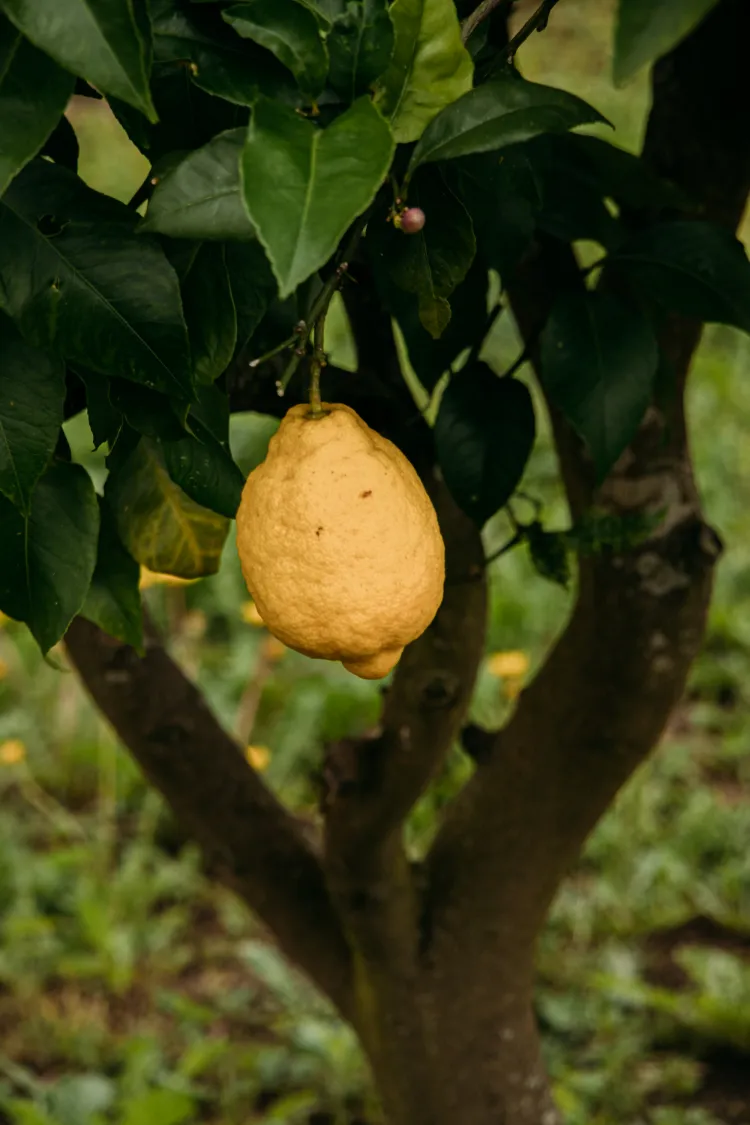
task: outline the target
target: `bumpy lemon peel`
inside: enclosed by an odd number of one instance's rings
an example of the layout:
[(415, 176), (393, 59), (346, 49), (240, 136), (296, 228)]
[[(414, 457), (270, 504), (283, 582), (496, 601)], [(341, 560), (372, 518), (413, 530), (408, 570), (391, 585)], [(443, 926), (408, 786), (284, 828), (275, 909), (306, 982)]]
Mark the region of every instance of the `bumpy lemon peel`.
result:
[(321, 416), (311, 418), (307, 404), (291, 407), (270, 443), (266, 459), (247, 479), (237, 517), (238, 550), (246, 583), (265, 626), (283, 643), (308, 656), (341, 661), (350, 672), (365, 679), (383, 678), (398, 661), (405, 645), (420, 636), (434, 618), (442, 598), (444, 579), (444, 547), (434, 508), (413, 466), (395, 445), (371, 429), (348, 405), (323, 403)]

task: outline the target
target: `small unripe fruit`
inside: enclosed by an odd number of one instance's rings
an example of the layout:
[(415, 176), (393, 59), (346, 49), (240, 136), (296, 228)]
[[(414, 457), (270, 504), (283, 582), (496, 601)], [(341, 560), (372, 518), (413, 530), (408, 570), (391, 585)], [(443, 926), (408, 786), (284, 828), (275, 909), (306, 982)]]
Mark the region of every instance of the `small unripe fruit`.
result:
[(424, 228), (426, 219), (424, 211), (418, 207), (410, 207), (403, 211), (400, 217), (400, 229), (407, 234), (414, 234), (419, 232)]

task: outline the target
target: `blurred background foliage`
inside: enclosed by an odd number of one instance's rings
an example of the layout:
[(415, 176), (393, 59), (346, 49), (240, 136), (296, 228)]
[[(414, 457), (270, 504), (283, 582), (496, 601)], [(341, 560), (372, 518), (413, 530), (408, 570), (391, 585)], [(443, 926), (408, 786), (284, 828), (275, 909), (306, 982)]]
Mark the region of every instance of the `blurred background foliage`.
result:
[[(378, 1121), (354, 1035), (281, 958), (243, 906), (203, 876), (200, 862), (56, 653), (45, 664), (24, 628), (2, 620), (0, 655), (0, 1116), (1, 1125), (247, 1125), (251, 1123), (369, 1124)], [(705, 648), (660, 749), (638, 772), (594, 833), (556, 902), (539, 950), (538, 1013), (559, 1101), (569, 1125), (748, 1125), (750, 1121), (750, 389), (750, 341), (728, 330), (711, 329), (704, 340), (691, 381), (689, 412), (696, 463), (707, 512), (726, 542)], [(172, 638), (172, 650), (274, 789), (303, 815), (315, 817), (323, 743), (373, 726), (379, 710), (379, 687), (287, 650), (265, 632), (245, 590), (231, 540), (218, 576), (194, 584), (143, 574), (149, 609)], [(492, 563), (488, 649), (472, 708), (477, 722), (499, 725), (566, 620), (570, 594), (536, 575), (523, 547)], [(548, 29), (525, 46), (521, 62), (528, 76), (571, 89), (590, 100), (615, 124), (617, 144), (637, 150), (648, 104), (647, 80), (615, 92), (608, 73), (612, 7), (606, 0), (567, 0), (556, 8)], [(95, 188), (127, 200), (148, 169), (102, 103), (78, 99), (68, 111), (81, 145), (81, 174)], [(415, 810), (408, 832), (415, 857), (429, 844), (441, 807), (471, 771), (471, 762), (457, 748), (436, 786)], [(522, 488), (543, 503), (546, 527), (567, 526), (549, 439), (541, 441)], [(232, 420), (233, 452), (245, 472), (262, 460), (274, 420), (246, 414)], [(100, 483), (104, 470), (82, 417), (66, 424), (74, 454)], [(485, 355), (501, 371), (519, 354), (511, 323), (501, 319)], [(352, 367), (352, 349), (341, 314), (332, 319), (335, 360)], [(485, 530), (488, 554), (509, 537), (501, 516)]]

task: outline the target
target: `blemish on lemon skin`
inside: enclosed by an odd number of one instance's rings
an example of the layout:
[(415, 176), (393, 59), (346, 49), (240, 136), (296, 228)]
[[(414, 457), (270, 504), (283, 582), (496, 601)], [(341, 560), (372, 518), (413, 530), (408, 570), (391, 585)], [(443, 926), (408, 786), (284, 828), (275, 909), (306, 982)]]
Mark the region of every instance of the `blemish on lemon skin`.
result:
[(366, 498), (371, 496), (372, 494), (372, 490), (366, 490), (361, 493), (360, 494), (360, 498)]

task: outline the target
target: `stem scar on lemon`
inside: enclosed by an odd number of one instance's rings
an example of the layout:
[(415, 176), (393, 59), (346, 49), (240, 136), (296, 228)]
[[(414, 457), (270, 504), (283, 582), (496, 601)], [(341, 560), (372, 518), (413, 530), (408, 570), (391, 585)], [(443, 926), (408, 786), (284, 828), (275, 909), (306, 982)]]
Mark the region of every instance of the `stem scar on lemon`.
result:
[(248, 476), (237, 516), (238, 551), (247, 587), (268, 630), (291, 648), (312, 657), (341, 661), (350, 672), (365, 679), (382, 679), (398, 661), (405, 646), (423, 633), (434, 617), (442, 599), (445, 572), (444, 546), (434, 508), (413, 466), (395, 445), (368, 427), (352, 408), (342, 404), (321, 404), (323, 414), (311, 419), (307, 404), (291, 407), (271, 441), (265, 461)]

